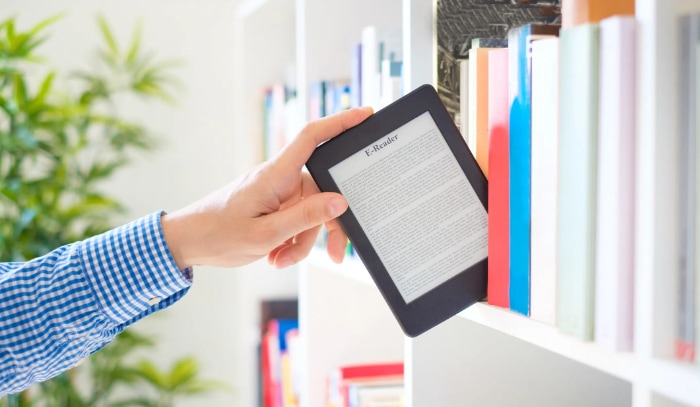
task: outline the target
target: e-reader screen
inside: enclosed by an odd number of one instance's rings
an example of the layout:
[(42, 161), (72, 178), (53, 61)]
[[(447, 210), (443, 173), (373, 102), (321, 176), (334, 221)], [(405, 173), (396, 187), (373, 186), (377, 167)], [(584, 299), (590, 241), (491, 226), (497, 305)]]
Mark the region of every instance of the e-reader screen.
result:
[(444, 138), (430, 112), (426, 111), (331, 167), (329, 173), (348, 202), (349, 206), (404, 300), (409, 303), (477, 263), (487, 258), (487, 212)]

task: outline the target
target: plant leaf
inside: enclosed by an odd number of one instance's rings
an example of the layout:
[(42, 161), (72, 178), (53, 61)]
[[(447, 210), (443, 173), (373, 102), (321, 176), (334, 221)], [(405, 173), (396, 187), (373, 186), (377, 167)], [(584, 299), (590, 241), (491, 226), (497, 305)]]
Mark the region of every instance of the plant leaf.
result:
[(140, 21), (136, 24), (132, 38), (131, 45), (126, 57), (125, 61), (128, 67), (133, 67), (137, 57), (140, 46), (142, 35), (142, 22)]
[(98, 22), (100, 30), (105, 41), (110, 51), (115, 57), (118, 56), (119, 52), (117, 43), (108, 24), (105, 19), (103, 15), (100, 14), (98, 17)]

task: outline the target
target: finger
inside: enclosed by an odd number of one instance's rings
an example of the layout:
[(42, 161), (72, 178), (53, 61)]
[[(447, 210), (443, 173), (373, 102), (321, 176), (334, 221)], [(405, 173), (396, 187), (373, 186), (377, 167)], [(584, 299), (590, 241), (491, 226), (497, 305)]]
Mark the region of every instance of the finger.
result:
[(294, 244), (285, 246), (278, 251), (274, 260), (274, 265), (280, 268), (288, 267), (299, 262), (308, 256), (316, 241), (320, 229), (320, 225), (305, 231), (296, 236)]
[(274, 265), (277, 254), (283, 249), (288, 246), (292, 244), (292, 239), (287, 240), (289, 241), (284, 242), (269, 252), (267, 256), (267, 260), (269, 264)]
[(329, 256), (335, 263), (341, 263), (344, 259), (348, 243), (348, 239), (344, 231), (336, 219), (326, 223), (326, 228), (328, 229), (327, 250)]
[(308, 123), (302, 131), (291, 143), (287, 145), (276, 159), (274, 165), (278, 166), (279, 171), (288, 172), (299, 172), (318, 145), (338, 135), (344, 131), (359, 124), (370, 116), (373, 112), (372, 107), (363, 107), (348, 110), (314, 121)]
[(347, 210), (347, 202), (343, 196), (337, 193), (329, 192), (312, 195), (297, 202), (289, 207), (270, 214), (264, 217), (265, 221), (273, 232), (272, 237), (272, 241), (283, 241), (292, 236), (296, 236), (309, 229), (314, 228), (335, 218)]

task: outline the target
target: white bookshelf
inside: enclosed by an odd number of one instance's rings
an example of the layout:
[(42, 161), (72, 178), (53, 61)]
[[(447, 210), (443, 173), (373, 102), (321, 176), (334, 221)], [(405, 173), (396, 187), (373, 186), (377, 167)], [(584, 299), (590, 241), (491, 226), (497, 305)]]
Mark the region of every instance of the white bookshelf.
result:
[[(328, 370), (341, 364), (402, 358), (406, 367), (407, 406), (459, 406), (463, 405), (506, 406), (626, 406), (641, 407), (700, 406), (700, 366), (675, 361), (672, 356), (677, 316), (677, 281), (674, 266), (678, 232), (674, 224), (678, 191), (670, 180), (676, 177), (675, 115), (677, 111), (677, 16), (690, 12), (700, 12), (699, 0), (637, 0), (637, 17), (639, 22), (638, 121), (636, 223), (635, 350), (629, 353), (616, 353), (559, 333), (555, 327), (510, 312), (479, 303), (415, 339), (406, 339), (366, 271), (357, 260), (336, 265), (316, 251), (300, 266), (299, 289), (301, 337), (306, 352), (301, 407), (322, 407)], [(360, 40), (361, 28), (368, 25), (403, 29), (404, 86), (407, 91), (425, 83), (435, 83), (434, 57), (436, 50), (434, 22), (435, 0), (384, 0), (380, 1), (296, 0), (293, 15), (286, 18), (292, 22), (300, 100), (309, 100), (306, 91), (311, 80), (348, 78), (351, 44)], [(275, 4), (285, 0), (266, 0)]]

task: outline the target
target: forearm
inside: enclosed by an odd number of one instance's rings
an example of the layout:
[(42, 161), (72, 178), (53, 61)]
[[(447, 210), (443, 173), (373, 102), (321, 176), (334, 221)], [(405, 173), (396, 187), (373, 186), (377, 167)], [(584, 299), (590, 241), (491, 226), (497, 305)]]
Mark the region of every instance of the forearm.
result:
[(167, 307), (183, 296), (191, 283), (176, 266), (163, 238), (159, 214), (153, 214), (102, 235), (58, 249), (42, 257), (26, 263), (0, 264), (0, 395), (21, 390), (34, 383), (50, 378), (67, 369), (108, 343), (127, 326), (149, 314)]

